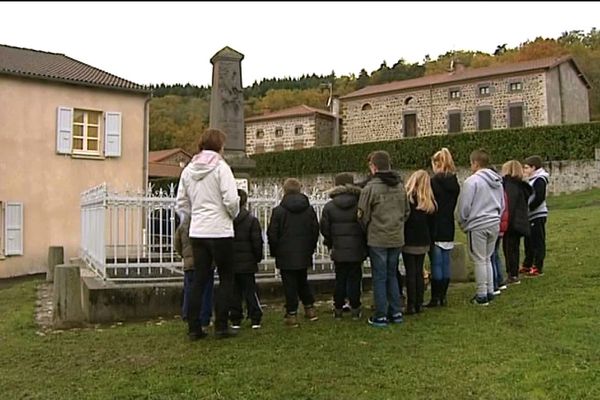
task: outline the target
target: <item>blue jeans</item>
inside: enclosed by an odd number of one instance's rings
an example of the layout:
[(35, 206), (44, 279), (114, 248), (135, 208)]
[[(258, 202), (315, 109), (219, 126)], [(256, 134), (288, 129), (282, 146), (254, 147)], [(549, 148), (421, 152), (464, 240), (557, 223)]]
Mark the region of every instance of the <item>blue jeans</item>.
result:
[(492, 255), (491, 260), (493, 272), (493, 276), (494, 290), (497, 291), (499, 287), (504, 280), (502, 273), (503, 265), (502, 267), (502, 262), (500, 257), (499, 248), (501, 238), (499, 235), (495, 245), (494, 253)]
[(375, 318), (387, 317), (388, 315), (395, 316), (401, 315), (401, 307), (397, 276), (397, 271), (399, 263), (400, 248), (391, 248), (369, 247), (369, 255), (371, 263), (373, 293), (375, 305)]
[(450, 256), (451, 250), (446, 250), (439, 247), (440, 246), (433, 245), (429, 253), (429, 256), (431, 264), (431, 269), (432, 279), (436, 280), (451, 279), (450, 266)]
[[(212, 314), (213, 302), (214, 274), (209, 278), (204, 289), (204, 293), (202, 303), (202, 309), (199, 315), (199, 320), (202, 326), (209, 326)], [(184, 280), (182, 312), (182, 316), (185, 321), (187, 318), (190, 299), (192, 283), (194, 278), (194, 270), (187, 270), (184, 274)]]

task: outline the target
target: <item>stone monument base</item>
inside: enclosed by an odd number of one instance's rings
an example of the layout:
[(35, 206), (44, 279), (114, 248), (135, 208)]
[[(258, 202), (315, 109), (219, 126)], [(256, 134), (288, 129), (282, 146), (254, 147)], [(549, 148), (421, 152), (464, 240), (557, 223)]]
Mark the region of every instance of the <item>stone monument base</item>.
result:
[(256, 162), (252, 159), (247, 156), (244, 151), (225, 150), (224, 157), (226, 161), (231, 168), (236, 178), (249, 178), (251, 174), (256, 168)]

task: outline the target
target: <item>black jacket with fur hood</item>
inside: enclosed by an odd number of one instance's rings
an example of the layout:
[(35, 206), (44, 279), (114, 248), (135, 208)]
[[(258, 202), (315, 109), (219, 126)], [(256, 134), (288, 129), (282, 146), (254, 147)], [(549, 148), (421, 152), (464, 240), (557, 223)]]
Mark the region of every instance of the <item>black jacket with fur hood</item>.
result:
[(358, 200), (360, 195), (361, 189), (353, 185), (335, 186), (331, 191), (329, 195), (332, 199), (323, 207), (320, 225), (320, 230), (324, 238), (324, 243), (328, 248), (332, 250), (331, 255), (332, 260), (336, 262), (361, 262), (366, 259), (367, 253), (366, 236), (357, 219)]

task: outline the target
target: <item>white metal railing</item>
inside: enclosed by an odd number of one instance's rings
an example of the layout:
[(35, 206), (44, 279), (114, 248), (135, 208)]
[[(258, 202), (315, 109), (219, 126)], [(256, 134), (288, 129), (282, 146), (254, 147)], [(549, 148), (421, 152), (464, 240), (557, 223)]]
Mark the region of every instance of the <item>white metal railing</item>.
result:
[[(81, 242), (80, 255), (88, 267), (103, 279), (120, 282), (164, 281), (181, 280), (183, 275), (183, 264), (181, 258), (174, 249), (174, 233), (176, 228), (175, 199), (175, 188), (172, 184), (168, 190), (153, 190), (151, 184), (145, 192), (127, 192), (123, 194), (110, 191), (105, 183), (81, 193)], [(259, 188), (255, 185), (249, 189), (248, 210), (258, 218), (262, 228), (265, 259), (260, 263), (257, 279), (268, 278), (279, 278), (274, 258), (270, 255), (266, 232), (272, 209), (280, 203), (283, 193), (281, 187)], [(312, 273), (330, 273), (334, 271), (328, 250), (323, 243), (323, 238), (320, 234), (317, 247), (313, 257)], [(307, 195), (319, 219), (323, 207), (328, 200), (327, 192), (314, 192)]]

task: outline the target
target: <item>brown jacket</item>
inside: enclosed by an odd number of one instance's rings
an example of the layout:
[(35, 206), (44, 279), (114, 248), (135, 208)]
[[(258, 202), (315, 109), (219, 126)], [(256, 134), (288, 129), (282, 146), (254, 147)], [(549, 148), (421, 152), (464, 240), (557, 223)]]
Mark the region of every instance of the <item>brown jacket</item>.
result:
[(189, 236), (190, 220), (187, 216), (182, 223), (178, 227), (175, 232), (174, 243), (175, 249), (180, 256), (182, 256), (184, 265), (184, 271), (191, 270), (194, 268), (193, 261), (193, 255), (192, 248)]

